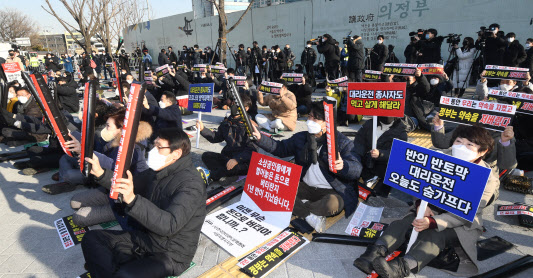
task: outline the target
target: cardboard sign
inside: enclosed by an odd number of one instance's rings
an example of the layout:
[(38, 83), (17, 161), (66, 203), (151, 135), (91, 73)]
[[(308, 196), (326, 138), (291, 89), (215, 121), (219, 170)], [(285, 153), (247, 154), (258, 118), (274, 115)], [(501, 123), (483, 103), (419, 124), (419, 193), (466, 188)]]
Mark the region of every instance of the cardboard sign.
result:
[(508, 67), (492, 65), (486, 65), (485, 70), (483, 77), (489, 79), (497, 79), (512, 80), (523, 81), (527, 80), (527, 74), (530, 70), (528, 68)]
[(394, 63), (385, 63), (384, 66), (382, 73), (384, 74), (402, 76), (415, 76), (415, 73), (418, 66), (417, 64)]
[(287, 229), (266, 244), (240, 260), (236, 265), (241, 268), (241, 271), (251, 277), (265, 277), (278, 266), (310, 242), (307, 239), (292, 229)]
[(156, 75), (158, 78), (167, 74), (169, 74), (170, 69), (168, 65), (165, 65), (161, 66), (157, 68), (156, 69)]
[(405, 103), (406, 83), (402, 82), (364, 82), (360, 83), (348, 83), (348, 97), (347, 114), (360, 115), (381, 116), (400, 117), (404, 117)]
[(97, 99), (96, 94), (97, 81), (93, 80), (93, 81), (85, 83), (85, 89), (84, 94), (83, 107), (82, 136), (81, 140), (80, 167), (80, 171), (85, 177), (89, 177), (92, 166), (89, 162), (85, 161), (86, 157), (92, 158), (94, 149), (95, 125), (95, 112)]
[(207, 65), (205, 64), (196, 64), (192, 67), (191, 71), (194, 72), (198, 72), (203, 73), (207, 72)]
[(262, 81), (258, 91), (259, 91), (265, 94), (275, 94), (279, 95), (280, 93), (280, 91), (283, 85), (279, 83), (264, 81)]
[(488, 129), (502, 132), (511, 122), (516, 110), (516, 106), (506, 104), (471, 100), (447, 97), (441, 96), (439, 116), (441, 120), (452, 122), (471, 125), (478, 124)]
[(213, 83), (202, 83), (200, 84), (190, 84), (189, 89), (188, 106), (188, 110), (192, 111), (203, 112), (211, 112), (213, 99), (214, 85)]
[(233, 78), (235, 86), (240, 87), (244, 87), (246, 82), (247, 77), (245, 76), (235, 76), (231, 77)]
[(365, 70), (363, 75), (363, 79), (369, 81), (380, 81), (381, 79), (382, 72), (380, 71)]
[(346, 77), (342, 77), (334, 80), (327, 80), (327, 85), (332, 88), (336, 88), (341, 87), (345, 88), (348, 87), (348, 78)]
[(497, 215), (525, 215), (532, 216), (533, 218), (533, 207), (527, 206), (529, 205), (519, 204), (516, 204), (512, 205), (502, 205), (498, 206), (497, 213)]
[(488, 96), (488, 100), (501, 100), (510, 103), (516, 107), (516, 113), (519, 113), (533, 115), (533, 95), (531, 94), (516, 92), (512, 92), (497, 90), (489, 89)]
[(440, 64), (419, 64), (418, 67), (423, 75), (443, 75), (444, 73), (444, 66)]
[(254, 152), (251, 161), (243, 192), (240, 201), (207, 216), (202, 229), (203, 233), (232, 255), (238, 258), (249, 252), (259, 244), (279, 233), (289, 225), (300, 178), (302, 167), (276, 158)]
[(148, 71), (144, 71), (144, 81), (147, 85), (151, 85), (155, 83), (153, 83), (152, 73), (149, 69)]
[(226, 73), (227, 69), (228, 68), (226, 68), (222, 65), (223, 66), (218, 66), (219, 65), (215, 66), (211, 66), (210, 71), (212, 72), (210, 73), (217, 74), (222, 74)]
[(468, 221), (473, 222), (487, 182), (491, 173), (491, 169), (438, 152), (399, 140), (394, 139), (387, 169), (383, 183), (436, 206)]
[(327, 150), (328, 152), (328, 162), (329, 170), (334, 173), (337, 173), (337, 170), (335, 168), (335, 162), (337, 159), (337, 151), (338, 147), (336, 145), (336, 119), (335, 121), (336, 115), (335, 102), (331, 101), (323, 101), (326, 125)]
[(2, 66), (4, 72), (8, 83), (13, 81), (16, 80), (20, 83), (21, 86), (25, 86), (24, 80), (22, 78), (21, 74), (22, 70), (20, 67), (19, 63), (3, 63)]
[(287, 83), (292, 84), (301, 84), (303, 81), (303, 73), (283, 73), (281, 77), (281, 79), (286, 81)]
[(55, 226), (64, 249), (67, 249), (81, 243), (82, 239), (85, 234), (89, 229), (88, 227), (81, 227), (74, 224), (72, 220), (72, 215), (64, 217), (54, 221)]
[[(346, 234), (355, 235), (355, 233), (359, 233), (361, 228), (368, 228), (370, 223), (380, 223), (382, 213), (384, 208), (382, 207), (374, 207), (366, 205), (363, 203), (359, 203), (359, 204), (348, 225), (345, 231)], [(359, 229), (359, 232), (356, 231)]]
[[(127, 108), (123, 126), (122, 129), (120, 142), (112, 180), (112, 185), (113, 187), (118, 179), (127, 177), (127, 171), (130, 167), (135, 144), (135, 140), (139, 124), (140, 116), (142, 109), (142, 105), (146, 88), (144, 84), (133, 83), (131, 85)], [(119, 199), (119, 193), (111, 189), (109, 194), (111, 199)]]

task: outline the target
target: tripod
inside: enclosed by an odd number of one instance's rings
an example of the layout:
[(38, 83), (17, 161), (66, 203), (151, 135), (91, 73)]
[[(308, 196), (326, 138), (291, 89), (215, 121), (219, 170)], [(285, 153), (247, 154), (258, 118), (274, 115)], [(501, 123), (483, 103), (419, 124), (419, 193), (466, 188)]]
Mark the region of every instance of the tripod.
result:
[(372, 70), (371, 54), (373, 50), (372, 48), (366, 48), (365, 55), (365, 69), (368, 70)]
[[(237, 60), (233, 52), (232, 48), (227, 41), (228, 40), (224, 40), (224, 42), (221, 41), (223, 40), (219, 38), (217, 42), (217, 44), (214, 50), (214, 53), (219, 53), (219, 62), (224, 64), (225, 65), (226, 65), (226, 61), (222, 61), (222, 55), (221, 44), (224, 43), (229, 49), (229, 51), (234, 60), (235, 64), (237, 64)], [(213, 56), (211, 58), (210, 64), (213, 64), (213, 61), (215, 56), (213, 53)]]

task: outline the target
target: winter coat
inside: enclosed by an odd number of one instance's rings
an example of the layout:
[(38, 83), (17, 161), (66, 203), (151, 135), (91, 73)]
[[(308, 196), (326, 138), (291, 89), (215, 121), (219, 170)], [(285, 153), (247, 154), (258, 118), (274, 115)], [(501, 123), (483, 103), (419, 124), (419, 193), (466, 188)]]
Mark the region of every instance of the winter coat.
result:
[(168, 58), (170, 63), (174, 63), (177, 64), (178, 62), (178, 58), (175, 52), (173, 50), (172, 52), (168, 52)]
[(200, 50), (195, 50), (192, 56), (192, 61), (193, 65), (196, 64), (200, 64), (202, 63), (201, 59), (201, 55)]
[[(339, 152), (344, 164), (344, 168), (336, 173), (329, 172), (328, 162), (327, 141), (324, 134), (317, 142), (316, 150), (320, 150), (317, 157), (317, 162), (319, 163), (320, 169), (325, 178), (335, 191), (343, 198), (344, 202), (345, 216), (348, 217), (355, 211), (358, 203), (358, 195), (354, 186), (361, 173), (362, 167), (359, 156), (354, 151), (354, 143), (340, 132), (337, 132), (335, 136), (338, 146), (337, 152)], [(300, 180), (303, 179), (312, 163), (309, 142), (309, 138), (315, 137), (307, 132), (300, 132), (287, 139), (279, 141), (267, 136), (261, 136), (261, 138), (257, 143), (261, 148), (270, 153), (281, 158), (294, 156), (295, 164), (299, 165), (303, 167)]]
[[(41, 118), (42, 120), (43, 115), (41, 110), (38, 104), (33, 96), (24, 104), (20, 103), (20, 101), (15, 104), (17, 113), (22, 115), (37, 118)], [(32, 134), (30, 133), (31, 136), (35, 137), (36, 141), (36, 142), (40, 142), (44, 141), (48, 138), (48, 134)]]
[(430, 87), (430, 85), (427, 79), (424, 75), (419, 76), (421, 77), (416, 77), (416, 81), (410, 85), (407, 85), (406, 90), (405, 105), (405, 115), (412, 117), (416, 117), (416, 116), (413, 110), (415, 105), (414, 103), (413, 105), (413, 97), (419, 95), (426, 95), (428, 91), (429, 93)]
[(312, 102), (312, 98), (311, 97), (313, 92), (313, 88), (309, 84), (305, 84), (303, 85), (297, 85), (297, 87), (295, 91), (295, 95), (297, 103), (297, 106), (305, 105), (307, 107), (308, 111), (311, 109)]
[(170, 60), (169, 59), (165, 53), (160, 52), (158, 56), (158, 65), (161, 66), (168, 64), (170, 64)]
[(523, 45), (520, 44), (518, 40), (514, 40), (512, 43), (508, 43), (503, 56), (503, 64), (504, 66), (513, 67), (517, 67), (526, 60), (527, 56)]
[(73, 69), (72, 58), (68, 57), (66, 57), (62, 59), (63, 64), (64, 68), (65, 71), (68, 72), (73, 72)]
[(260, 70), (262, 67), (262, 59), (261, 50), (259, 47), (255, 47), (253, 48), (252, 49), (251, 54), (249, 58), (250, 60), (250, 65), (252, 65), (252, 69), (254, 73), (256, 64)]
[(283, 123), (288, 129), (292, 131), (296, 128), (297, 114), (297, 104), (296, 97), (293, 93), (288, 90), (287, 89), (285, 94), (281, 95), (281, 98), (276, 98), (276, 95), (270, 94), (263, 96), (263, 93), (259, 92), (258, 95), (258, 104), (265, 106), (269, 106), (273, 112), (270, 114), (263, 114), (270, 120), (281, 119)]
[[(126, 205), (125, 212), (128, 217), (133, 219), (140, 224), (140, 229), (136, 229), (130, 232), (134, 246), (132, 251), (142, 253), (163, 253), (175, 263), (188, 265), (192, 261), (198, 245), (201, 230), (206, 214), (206, 208), (205, 204), (206, 196), (204, 182), (192, 162), (191, 154), (182, 157), (172, 164), (157, 172), (150, 169), (134, 176), (133, 181), (134, 188), (143, 187), (136, 192), (135, 199), (130, 204)], [(107, 169), (101, 177), (97, 178), (97, 182), (105, 187), (110, 187), (113, 171)], [(174, 266), (175, 276), (180, 274)]]
[(442, 60), (441, 55), (441, 47), (444, 37), (436, 37), (429, 40), (420, 41), (420, 48), (419, 52), (422, 53), (422, 56), (418, 56), (418, 64), (438, 63)]
[[(468, 74), (472, 65), (474, 59), (475, 49), (469, 49), (464, 51), (460, 48), (456, 48), (456, 54), (458, 58), (458, 70), (453, 72), (452, 80), (452, 84), (458, 88), (463, 88), (461, 87), (467, 88), (469, 80), (466, 80)], [(466, 83), (466, 85), (462, 84)]]
[(370, 58), (371, 62), (372, 70), (379, 71), (381, 71), (384, 64), (388, 56), (388, 46), (383, 43), (379, 44), (375, 44), (372, 51), (371, 50)]
[(79, 112), (79, 100), (77, 90), (76, 92), (77, 86), (77, 82), (73, 78), (66, 84), (57, 86), (56, 89), (58, 100), (62, 105), (65, 110), (71, 113), (75, 113)]
[(235, 120), (226, 117), (215, 132), (207, 128), (203, 129), (200, 134), (211, 143), (219, 143), (225, 141), (226, 143), (221, 152), (222, 155), (228, 158), (237, 160), (239, 164), (249, 164), (253, 152), (259, 152), (258, 147), (249, 138), (246, 132), (246, 128), (243, 122), (239, 119)]
[(523, 63), (522, 62), (521, 67), (526, 68), (528, 68), (531, 75), (532, 74), (533, 76), (533, 47), (530, 47), (527, 51), (526, 49), (526, 54), (527, 56)]
[[(483, 82), (481, 82), (481, 78), (478, 82), (474, 96), (474, 99), (480, 100), (484, 100), (488, 95), (489, 87), (488, 89), (487, 85), (487, 81)], [(530, 81), (527, 86), (523, 86), (528, 88), (532, 90), (533, 90), (533, 85)], [(510, 90), (510, 91), (514, 91), (520, 88), (516, 85), (515, 87)], [(499, 90), (501, 88), (497, 87), (493, 87), (495, 88), (490, 88), (491, 89)]]
[(276, 71), (285, 71), (286, 69), (287, 64), (286, 60), (287, 60), (285, 53), (282, 51), (277, 52), (279, 53), (274, 53), (274, 56), (278, 58), (276, 60), (272, 60), (274, 64), (273, 65), (273, 69)]
[(331, 68), (338, 67), (340, 60), (339, 52), (340, 52), (338, 48), (335, 44), (336, 44), (336, 39), (335, 41), (332, 37), (328, 37), (328, 38), (325, 42), (321, 42), (318, 46), (317, 44), (317, 49), (319, 53), (324, 55), (325, 61), (325, 67), (327, 68)]
[[(503, 55), (505, 51), (506, 42), (503, 38), (499, 37), (490, 37), (486, 39), (485, 50), (485, 59), (486, 65), (499, 65), (499, 66), (503, 65)], [(476, 46), (479, 50), (481, 48), (479, 40), (476, 40)]]
[(45, 66), (47, 70), (51, 70), (55, 72), (61, 70), (61, 67), (59, 66), (59, 62), (57, 58), (58, 57), (52, 57), (50, 58), (46, 57), (45, 60)]
[(143, 112), (144, 114), (156, 117), (154, 125), (155, 134), (158, 134), (158, 131), (165, 128), (178, 128), (182, 129), (182, 120), (180, 107), (176, 104), (165, 108), (161, 108), (157, 106), (150, 106), (150, 109), (143, 108)]
[(436, 86), (430, 85), (430, 90), (425, 95), (421, 95), (419, 94), (423, 100), (429, 101), (433, 103), (435, 107), (439, 107), (440, 105), (440, 99), (442, 95), (446, 95), (453, 89), (453, 85), (450, 80), (444, 82), (441, 76), (439, 76), (439, 82)]
[(91, 59), (88, 54), (86, 57), (82, 59), (81, 69), (86, 77), (87, 76), (93, 73), (93, 69), (90, 65), (91, 63)]
[(361, 40), (361, 38), (354, 43), (352, 40), (349, 40), (348, 47), (348, 57), (349, 55), (348, 64), (348, 69), (351, 71), (361, 70), (364, 69), (364, 62), (365, 56), (364, 49), (364, 45)]
[(313, 66), (316, 61), (317, 56), (316, 51), (312, 48), (305, 48), (301, 55), (301, 64), (305, 66)]
[(413, 64), (417, 62), (417, 59), (418, 43), (415, 44), (411, 43), (407, 45), (404, 51), (404, 55), (406, 59), (406, 63), (411, 64)]
[[(12, 59), (11, 56), (9, 56), (5, 61), (5, 63), (18, 63), (21, 70), (24, 71), (25, 67), (24, 69), (24, 64), (22, 62), (21, 58), (16, 56), (15, 55)], [(48, 67), (47, 68), (48, 70)]]
[[(363, 178), (367, 179), (377, 175), (380, 179), (384, 177), (388, 162), (393, 141), (396, 139), (407, 141), (408, 139), (405, 125), (400, 118), (394, 121), (391, 127), (380, 136), (377, 141), (376, 147), (379, 151), (379, 156), (375, 159), (372, 158), (369, 153), (372, 149), (373, 127), (373, 121), (372, 119), (365, 122), (361, 128), (357, 132), (353, 142), (354, 144), (354, 152), (362, 159), (364, 170), (362, 173)], [(380, 126), (381, 122), (378, 122), (378, 126)]]

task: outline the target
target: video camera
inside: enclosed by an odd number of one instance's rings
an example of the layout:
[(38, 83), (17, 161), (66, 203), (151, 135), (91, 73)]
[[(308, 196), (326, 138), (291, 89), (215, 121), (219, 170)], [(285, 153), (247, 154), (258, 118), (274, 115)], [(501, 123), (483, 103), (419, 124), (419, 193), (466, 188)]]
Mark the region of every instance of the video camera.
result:
[(494, 36), (494, 32), (496, 28), (494, 27), (488, 28), (484, 26), (481, 26), (480, 29), (480, 31), (478, 31), (478, 36), (479, 36), (483, 39)]
[(412, 42), (416, 41), (417, 40), (416, 37), (418, 37), (418, 40), (425, 40), (425, 34), (427, 30), (423, 29), (419, 29), (416, 31), (410, 32), (409, 35)]
[(354, 41), (352, 40), (356, 39), (360, 37), (356, 35), (354, 36), (347, 36), (347, 37), (343, 39), (343, 44), (344, 44), (348, 45), (349, 43), (349, 41)]
[(315, 39), (312, 39), (309, 41), (316, 45), (318, 45), (318, 43), (322, 41), (323, 36), (319, 36)]
[(460, 43), (462, 34), (455, 34), (451, 33), (446, 36), (443, 37), (446, 38), (446, 43), (454, 45), (458, 45)]

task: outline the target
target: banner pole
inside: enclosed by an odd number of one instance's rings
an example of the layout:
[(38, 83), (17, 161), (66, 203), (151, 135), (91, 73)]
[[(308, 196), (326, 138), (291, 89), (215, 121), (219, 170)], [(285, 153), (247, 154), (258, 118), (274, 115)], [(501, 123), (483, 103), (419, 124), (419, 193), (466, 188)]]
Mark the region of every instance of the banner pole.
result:
[(377, 124), (378, 118), (377, 116), (373, 116), (373, 120), (372, 141), (372, 150), (376, 149), (377, 145)]
[[(422, 200), (419, 207), (416, 219), (423, 219), (428, 203), (429, 202), (425, 201)], [(410, 249), (416, 240), (419, 232), (415, 231), (413, 226), (413, 230), (410, 237), (408, 245), (406, 250), (406, 254)]]
[[(196, 147), (197, 148), (199, 148), (200, 133), (200, 129), (197, 129)], [(201, 121), (202, 112), (198, 112), (198, 121)]]

